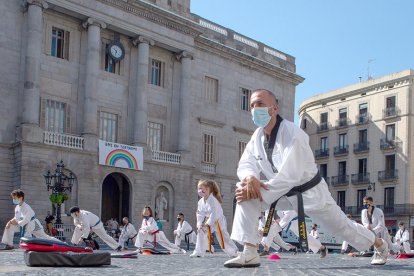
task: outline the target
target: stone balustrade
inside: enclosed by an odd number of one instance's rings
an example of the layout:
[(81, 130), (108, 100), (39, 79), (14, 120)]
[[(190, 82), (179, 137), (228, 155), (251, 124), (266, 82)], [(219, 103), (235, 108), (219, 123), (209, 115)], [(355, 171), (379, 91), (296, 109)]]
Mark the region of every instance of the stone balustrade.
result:
[(75, 149), (83, 150), (84, 146), (84, 138), (82, 137), (72, 135), (64, 134), (53, 132), (45, 131), (43, 140), (44, 144), (51, 145), (68, 148)]
[(175, 164), (179, 165), (181, 161), (181, 154), (168, 152), (153, 150), (151, 156), (152, 160), (164, 163)]

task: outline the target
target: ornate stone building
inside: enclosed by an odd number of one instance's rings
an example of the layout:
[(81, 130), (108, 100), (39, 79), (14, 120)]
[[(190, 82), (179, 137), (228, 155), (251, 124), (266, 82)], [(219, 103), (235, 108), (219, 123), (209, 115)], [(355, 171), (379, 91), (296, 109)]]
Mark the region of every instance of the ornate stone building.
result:
[[(220, 184), (224, 200), (223, 208), (230, 226), (233, 216), (233, 193), (237, 162), (254, 128), (249, 111), (249, 97), (252, 89), (260, 87), (272, 90), (280, 100), (281, 113), (288, 119), (293, 120), (295, 88), (304, 79), (295, 73), (295, 59), (291, 56), (191, 13), (189, 0), (156, 0), (151, 1), (127, 0), (17, 0), (0, 2), (1, 23), (0, 46), (4, 61), (0, 76), (0, 157), (0, 226), (13, 215), (10, 191), (20, 187), (26, 192), (27, 200), (41, 220), (52, 207), (43, 175), (49, 170), (53, 172), (56, 163), (63, 160), (66, 170), (77, 178), (63, 212), (74, 204), (98, 214), (105, 221), (112, 217), (118, 220), (127, 215), (133, 223), (139, 224), (141, 209), (148, 204), (163, 215), (165, 233), (170, 237), (176, 225), (175, 214), (182, 211), (194, 226), (197, 201), (196, 183), (199, 179), (212, 178)], [(101, 165), (99, 140), (143, 148), (143, 167), (139, 170)], [(70, 217), (63, 217), (64, 223), (71, 223)]]
[(414, 74), (413, 70), (405, 70), (400, 72), (362, 82), (312, 97), (302, 103), (299, 110), (302, 128), (309, 134), (311, 146), (314, 150), (315, 157), (321, 173), (327, 180), (332, 194), (341, 208), (359, 219), (362, 207), (362, 200), (364, 196), (369, 195), (373, 197), (375, 205), (384, 210), (386, 226), (394, 232), (398, 229), (398, 222), (403, 221), (407, 227), (414, 227), (414, 173), (413, 166), (414, 156), (412, 151), (413, 145), (413, 88)]

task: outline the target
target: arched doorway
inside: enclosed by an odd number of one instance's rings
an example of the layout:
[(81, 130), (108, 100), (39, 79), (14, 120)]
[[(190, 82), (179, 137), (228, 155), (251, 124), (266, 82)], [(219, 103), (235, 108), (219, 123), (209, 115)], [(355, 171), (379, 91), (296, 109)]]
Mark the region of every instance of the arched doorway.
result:
[(107, 176), (104, 180), (102, 186), (102, 195), (101, 218), (102, 222), (104, 223), (110, 219), (115, 218), (119, 224), (123, 217), (129, 217), (130, 205), (130, 187), (128, 179), (123, 175), (119, 173), (112, 173)]

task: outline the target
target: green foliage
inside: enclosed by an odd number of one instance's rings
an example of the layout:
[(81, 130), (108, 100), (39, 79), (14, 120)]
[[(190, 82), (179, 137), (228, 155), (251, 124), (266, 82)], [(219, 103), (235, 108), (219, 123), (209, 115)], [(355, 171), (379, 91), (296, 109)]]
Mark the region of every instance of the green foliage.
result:
[(52, 193), (49, 198), (52, 203), (55, 204), (61, 204), (68, 200), (69, 198), (68, 194), (64, 193)]

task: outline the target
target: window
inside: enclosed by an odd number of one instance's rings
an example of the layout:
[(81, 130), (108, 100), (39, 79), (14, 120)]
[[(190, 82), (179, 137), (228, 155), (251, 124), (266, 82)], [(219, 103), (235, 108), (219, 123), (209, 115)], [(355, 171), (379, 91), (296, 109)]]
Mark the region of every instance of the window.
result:
[(347, 134), (345, 133), (341, 134), (339, 134), (339, 149), (346, 149), (348, 144), (347, 143)]
[(154, 59), (151, 60), (151, 65), (150, 84), (158, 86), (162, 86), (162, 74), (163, 64), (161, 61)]
[(147, 125), (147, 143), (150, 147), (153, 150), (160, 151), (164, 148), (162, 146), (163, 134), (163, 125), (159, 123), (152, 122), (148, 122)]
[(339, 109), (339, 126), (347, 126), (347, 109), (345, 108), (341, 108), (343, 109)]
[(51, 100), (46, 100), (45, 121), (45, 127), (46, 131), (54, 132), (59, 133), (64, 133), (65, 131), (66, 124), (65, 120), (66, 116), (66, 107), (67, 107), (65, 103)]
[(359, 121), (357, 122), (361, 123), (365, 123), (368, 119), (368, 104), (366, 103), (364, 103), (359, 105)]
[(385, 115), (388, 116), (395, 116), (396, 114), (396, 98), (395, 96), (391, 96), (386, 98), (386, 106)]
[(338, 175), (341, 176), (345, 176), (346, 174), (346, 161), (341, 161), (339, 162), (338, 163)]
[(68, 59), (69, 47), (69, 32), (63, 30), (58, 28), (52, 27), (51, 51), (51, 56), (52, 56), (63, 59)]
[(319, 169), (321, 177), (323, 177), (326, 181), (327, 177), (327, 164), (320, 164), (320, 169)]
[(363, 158), (358, 160), (358, 173), (364, 175), (364, 177), (367, 173), (367, 158)]
[(245, 142), (239, 141), (238, 150), (239, 148), (239, 159), (240, 159), (246, 147), (247, 143)]
[(326, 151), (328, 148), (328, 137), (322, 137), (320, 141), (320, 147), (321, 151)]
[(368, 140), (367, 139), (367, 129), (361, 129), (363, 130), (359, 130), (359, 143), (364, 145), (367, 144)]
[(244, 88), (240, 88), (240, 100), (241, 100), (240, 104), (241, 110), (250, 111), (250, 102), (251, 90)]
[(393, 207), (394, 205), (394, 194), (395, 190), (394, 187), (384, 188), (384, 208), (386, 209), (388, 207)]
[(361, 190), (357, 190), (357, 208), (358, 210), (356, 211), (360, 212), (362, 208), (363, 204), (363, 199), (366, 195), (367, 190), (365, 189), (359, 189)]
[(390, 173), (393, 173), (395, 169), (395, 155), (393, 154), (391, 155), (387, 155), (385, 158), (385, 170)]
[(204, 89), (204, 93), (203, 95), (205, 99), (212, 103), (217, 103), (218, 101), (218, 80), (210, 77), (207, 77), (206, 75), (205, 80)]
[(340, 205), (341, 209), (344, 209), (345, 208), (346, 198), (345, 199), (346, 195), (346, 191), (338, 191), (337, 194), (337, 203), (339, 207)]
[(100, 120), (99, 135), (100, 139), (105, 141), (112, 142), (116, 142), (117, 140), (118, 115), (111, 113), (101, 111), (100, 114)]
[(327, 130), (328, 128), (328, 114), (326, 111), (325, 113), (321, 113), (320, 116), (320, 130)]
[(214, 164), (215, 162), (215, 136), (208, 134), (204, 134), (203, 137), (203, 162), (205, 163), (209, 163)]
[(391, 143), (389, 142), (393, 143), (395, 140), (395, 124), (389, 124), (391, 125), (386, 125), (386, 142)]

